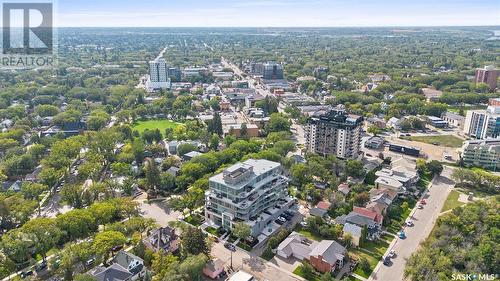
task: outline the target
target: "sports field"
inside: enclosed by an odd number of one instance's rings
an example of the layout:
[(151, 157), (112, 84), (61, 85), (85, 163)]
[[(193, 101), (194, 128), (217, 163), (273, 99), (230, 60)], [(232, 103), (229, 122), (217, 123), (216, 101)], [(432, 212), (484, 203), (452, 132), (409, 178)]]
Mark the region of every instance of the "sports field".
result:
[(164, 132), (166, 128), (174, 128), (181, 124), (182, 123), (180, 123), (165, 119), (160, 119), (162, 120), (157, 120), (137, 121), (133, 126), (132, 130), (136, 130), (140, 132), (141, 133), (145, 131), (147, 129), (151, 130), (154, 129), (159, 129), (162, 134)]

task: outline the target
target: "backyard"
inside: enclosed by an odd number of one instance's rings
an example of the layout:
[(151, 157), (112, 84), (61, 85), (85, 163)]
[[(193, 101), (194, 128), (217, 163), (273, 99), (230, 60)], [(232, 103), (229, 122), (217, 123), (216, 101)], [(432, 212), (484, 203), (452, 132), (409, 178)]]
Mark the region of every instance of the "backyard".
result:
[(440, 135), (438, 136), (416, 136), (402, 137), (402, 139), (430, 144), (435, 144), (441, 146), (457, 148), (461, 147), (464, 141), (464, 140), (458, 137), (451, 135)]
[(165, 130), (165, 129), (170, 128), (174, 129), (176, 127), (181, 124), (182, 123), (180, 123), (165, 119), (160, 119), (162, 120), (150, 120), (138, 121), (134, 123), (133, 130), (137, 130), (141, 133), (148, 129), (148, 130), (157, 129), (163, 134)]
[(364, 271), (359, 264), (358, 264), (353, 272), (365, 278), (368, 278), (371, 274), (375, 268), (378, 263), (379, 260), (371, 254), (366, 253), (358, 249), (352, 249), (348, 251), (353, 255), (355, 256), (359, 259), (364, 258), (369, 262), (370, 268), (368, 271)]

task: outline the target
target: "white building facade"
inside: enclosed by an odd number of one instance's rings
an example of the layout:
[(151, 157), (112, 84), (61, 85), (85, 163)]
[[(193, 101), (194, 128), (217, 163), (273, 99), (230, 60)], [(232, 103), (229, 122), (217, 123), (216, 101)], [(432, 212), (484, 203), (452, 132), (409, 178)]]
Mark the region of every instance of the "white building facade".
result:
[(247, 224), (251, 227), (251, 235), (256, 238), (261, 233), (275, 220), (296, 201), (287, 194), (288, 178), (282, 175), (282, 169), (279, 163), (261, 159), (259, 160), (250, 159), (240, 163), (235, 164), (209, 179), (209, 189), (205, 194), (206, 198), (205, 202), (205, 217), (208, 224), (231, 230), (234, 225), (239, 222), (243, 222)]

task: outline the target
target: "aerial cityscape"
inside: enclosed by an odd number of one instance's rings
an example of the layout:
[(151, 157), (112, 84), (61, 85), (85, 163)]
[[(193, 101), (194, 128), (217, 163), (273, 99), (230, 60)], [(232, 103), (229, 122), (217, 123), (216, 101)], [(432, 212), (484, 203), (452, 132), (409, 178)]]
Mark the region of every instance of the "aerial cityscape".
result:
[(496, 1), (391, 1), (287, 0), (141, 1), (7, 1), (1, 0), (3, 13), (0, 64), (0, 280), (95, 281), (331, 281), (401, 281), (500, 280), (500, 4)]

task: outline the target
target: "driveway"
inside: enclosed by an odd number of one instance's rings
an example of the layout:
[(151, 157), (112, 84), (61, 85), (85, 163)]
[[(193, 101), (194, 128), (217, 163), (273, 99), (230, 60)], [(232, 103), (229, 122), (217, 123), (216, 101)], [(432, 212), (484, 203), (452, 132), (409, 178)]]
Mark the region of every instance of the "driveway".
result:
[(166, 202), (162, 201), (147, 203), (147, 200), (140, 198), (134, 200), (139, 203), (139, 207), (141, 216), (154, 219), (158, 225), (163, 227), (168, 226), (168, 222), (173, 221), (177, 221), (177, 219), (181, 214), (181, 212), (175, 211), (169, 208)]
[(407, 259), (418, 249), (420, 243), (428, 237), (441, 211), (443, 205), (447, 197), (454, 185), (454, 181), (449, 178), (453, 170), (452, 168), (445, 166), (442, 175), (433, 179), (427, 195), (425, 199), (427, 203), (423, 209), (414, 209), (410, 215), (410, 219), (414, 222), (414, 227), (406, 227), (405, 231), (407, 238), (403, 239), (395, 238), (392, 242), (384, 256), (393, 248), (398, 256), (392, 259), (392, 263), (388, 266), (383, 265), (381, 260), (368, 280), (378, 280), (382, 281), (393, 280), (403, 280), (403, 274)]
[[(281, 268), (270, 262), (268, 262), (254, 255), (252, 255), (236, 247), (236, 251), (232, 254), (232, 264), (234, 270), (242, 269), (247, 272), (250, 273), (259, 280), (280, 281), (290, 281), (305, 280), (300, 277), (293, 274), (284, 268)], [(223, 243), (214, 243), (211, 253), (211, 257), (217, 258), (224, 262), (224, 266), (226, 270), (230, 267), (231, 261), (231, 252), (223, 246)]]
[(300, 265), (301, 265), (301, 261), (299, 259), (292, 257), (286, 259), (277, 255), (275, 255), (269, 262), (287, 271), (292, 272)]

